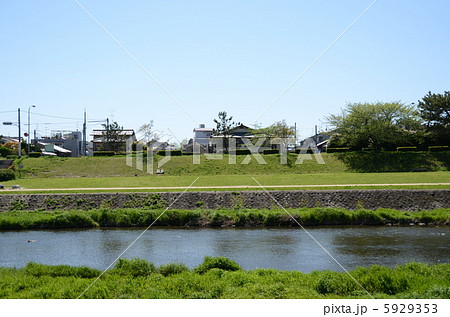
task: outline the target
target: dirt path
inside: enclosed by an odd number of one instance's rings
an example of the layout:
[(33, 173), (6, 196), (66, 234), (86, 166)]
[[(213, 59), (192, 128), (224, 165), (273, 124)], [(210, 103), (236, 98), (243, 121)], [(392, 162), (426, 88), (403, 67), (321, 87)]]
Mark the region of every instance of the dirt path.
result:
[[(439, 186), (437, 185), (446, 186), (450, 186), (450, 183), (392, 183), (388, 184), (333, 184), (311, 185), (262, 185), (266, 188), (306, 188), (335, 187), (360, 187), (364, 186), (369, 187), (384, 186), (382, 187), (393, 186)], [(178, 187), (168, 186), (170, 187), (109, 187), (87, 188), (47, 188), (43, 189), (35, 188), (24, 188), (17, 190), (7, 189), (8, 192), (45, 191), (84, 191), (115, 190), (184, 190), (188, 186), (184, 187), (180, 186)], [(232, 185), (228, 186), (193, 186), (189, 188), (191, 189), (261, 189), (261, 187), (257, 185)]]

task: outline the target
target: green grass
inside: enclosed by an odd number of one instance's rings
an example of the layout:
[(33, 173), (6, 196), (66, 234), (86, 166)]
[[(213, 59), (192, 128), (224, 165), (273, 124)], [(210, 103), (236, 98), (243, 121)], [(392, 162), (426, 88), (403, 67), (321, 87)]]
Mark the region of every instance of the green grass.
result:
[[(28, 211), (17, 210), (0, 213), (0, 230), (48, 229), (105, 227), (145, 227), (151, 225), (164, 209), (116, 209), (100, 208), (102, 209), (82, 210)], [(411, 223), (440, 224), (450, 224), (450, 209), (440, 209), (428, 211), (408, 212), (389, 209), (368, 210), (362, 209), (349, 211), (341, 208), (318, 208), (288, 209), (289, 213), (301, 224), (307, 226), (330, 225), (383, 225), (388, 223), (402, 225)], [(155, 226), (163, 226), (220, 227), (225, 226), (248, 227), (275, 227), (282, 226), (289, 227), (297, 225), (285, 211), (278, 209), (271, 210), (263, 209), (241, 209), (237, 205), (235, 209), (206, 210), (202, 209), (190, 210), (168, 210), (156, 221)]]
[[(358, 184), (362, 185), (367, 184), (397, 184), (420, 183), (450, 183), (450, 172), (442, 172), (378, 173), (333, 173), (311, 174), (290, 174), (268, 175), (254, 175), (255, 179), (263, 186), (280, 185), (290, 187), (286, 185), (319, 185)], [(122, 188), (145, 187), (188, 187), (198, 177), (194, 176), (151, 176), (130, 177), (108, 177), (86, 178), (40, 178), (20, 179), (1, 183), (7, 185), (17, 184), (26, 189), (67, 188), (75, 188), (79, 189), (90, 188), (105, 188), (118, 187)], [(245, 185), (258, 187), (258, 184), (252, 179), (252, 175), (229, 175), (213, 176), (207, 175), (200, 176), (193, 186), (236, 186)], [(0, 193), (7, 193), (12, 191), (3, 191)]]
[[(271, 269), (243, 270), (231, 259), (206, 257), (204, 262), (192, 270), (179, 263), (156, 267), (152, 263), (139, 259), (126, 260), (120, 259), (114, 268), (108, 271), (88, 290), (83, 294), (82, 298), (188, 298), (265, 298), (369, 298), (368, 294), (353, 281), (345, 272), (317, 271), (307, 274), (296, 271), (282, 271)], [(439, 298), (448, 299), (450, 295), (450, 264), (442, 264), (432, 265), (413, 262), (393, 268), (374, 266), (367, 268), (361, 267), (349, 272), (374, 298)], [(0, 298), (78, 298), (101, 272), (87, 267), (72, 267), (63, 265), (51, 266), (33, 263), (29, 263), (24, 269), (0, 268)]]
[[(244, 164), (245, 155), (237, 155), (235, 164), (230, 164), (228, 155), (218, 156), (219, 159), (207, 159), (201, 155), (200, 164), (194, 164), (192, 156), (183, 156), (173, 157), (161, 167), (166, 171), (164, 176), (213, 175), (263, 175), (332, 173), (353, 172), (400, 172), (411, 171), (415, 169), (426, 169), (430, 171), (443, 170), (448, 170), (450, 158), (450, 152), (419, 152), (415, 153), (403, 152), (384, 152), (380, 153), (360, 152), (352, 152), (350, 153), (320, 154), (326, 164), (319, 164), (313, 156), (309, 155), (310, 159), (303, 160), (301, 164), (296, 164), (297, 154), (289, 154), (287, 164), (280, 164), (280, 155), (261, 155), (267, 164), (260, 164), (253, 158), (248, 162)], [(133, 159), (133, 167), (127, 166), (125, 156), (116, 157), (92, 157), (70, 158), (49, 157), (31, 158), (24, 158), (15, 162), (15, 166), (23, 165), (22, 175), (27, 178), (84, 177), (114, 177), (141, 176), (150, 175), (145, 171), (136, 170), (136, 163)], [(156, 163), (164, 157), (155, 156), (154, 171), (157, 167)]]

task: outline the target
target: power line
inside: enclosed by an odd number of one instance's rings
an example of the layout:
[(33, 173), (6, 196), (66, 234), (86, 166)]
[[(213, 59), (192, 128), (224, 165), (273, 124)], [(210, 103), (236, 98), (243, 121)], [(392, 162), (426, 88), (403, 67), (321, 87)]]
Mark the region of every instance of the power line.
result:
[(31, 114), (39, 116), (49, 117), (54, 118), (63, 119), (76, 120), (80, 121), (82, 119), (78, 118), (66, 117), (50, 115), (42, 114), (31, 112)]

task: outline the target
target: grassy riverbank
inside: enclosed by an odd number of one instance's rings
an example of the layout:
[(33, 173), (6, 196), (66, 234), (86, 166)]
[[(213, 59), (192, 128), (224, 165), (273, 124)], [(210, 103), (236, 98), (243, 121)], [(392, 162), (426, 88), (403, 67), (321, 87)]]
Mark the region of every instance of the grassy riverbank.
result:
[[(207, 258), (204, 262), (192, 271), (182, 264), (170, 264), (159, 267), (140, 259), (126, 260), (120, 259), (112, 270), (108, 271), (88, 290), (83, 294), (82, 298), (369, 298), (368, 294), (345, 273), (328, 271), (317, 271), (307, 274), (295, 271), (282, 271), (271, 269), (242, 270), (237, 263), (225, 258)], [(374, 298), (450, 298), (450, 264), (431, 265), (415, 263), (410, 263), (393, 268), (374, 266), (367, 268), (361, 267), (349, 272)], [(86, 267), (52, 266), (30, 263), (23, 269), (0, 268), (0, 298), (78, 298), (102, 271)]]
[[(164, 209), (118, 209), (100, 208), (102, 209), (82, 210), (26, 211), (19, 210), (0, 213), (0, 230), (44, 229), (111, 227), (144, 227), (150, 225), (162, 213)], [(408, 212), (386, 209), (370, 210), (362, 209), (349, 211), (341, 208), (301, 208), (299, 209), (288, 209), (289, 213), (301, 224), (307, 226), (330, 225), (383, 225), (387, 224), (400, 225), (412, 224), (445, 225), (450, 224), (450, 209), (440, 209), (428, 211)], [(168, 210), (156, 221), (155, 226), (171, 226), (216, 227), (232, 226), (241, 227), (283, 227), (298, 226), (286, 212), (280, 209), (269, 210), (265, 209), (240, 209), (204, 210), (200, 208), (195, 210)]]

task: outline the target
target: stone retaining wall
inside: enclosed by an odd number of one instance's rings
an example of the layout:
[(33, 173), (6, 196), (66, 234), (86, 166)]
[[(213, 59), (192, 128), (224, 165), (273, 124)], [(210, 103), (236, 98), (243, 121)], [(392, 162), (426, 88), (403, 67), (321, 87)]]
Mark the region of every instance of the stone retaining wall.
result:
[(372, 209), (385, 208), (408, 211), (427, 210), (442, 208), (450, 208), (450, 190), (386, 190), (302, 190), (280, 191), (269, 191), (270, 195), (263, 191), (243, 191), (239, 192), (221, 191), (187, 192), (183, 194), (179, 192), (144, 193), (79, 193), (49, 194), (0, 194), (0, 211), (17, 210), (85, 209), (102, 207), (119, 208), (152, 208), (168, 206), (172, 209), (186, 209), (205, 208), (209, 209), (226, 208), (276, 208), (277, 204), (272, 197), (285, 208), (314, 207), (342, 207), (350, 210), (360, 208)]

